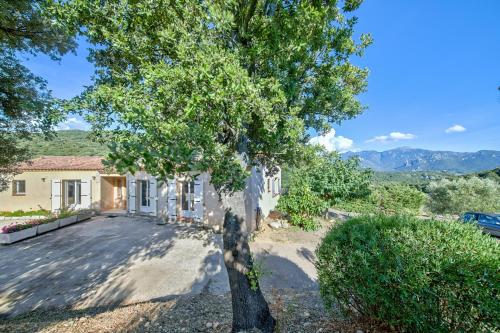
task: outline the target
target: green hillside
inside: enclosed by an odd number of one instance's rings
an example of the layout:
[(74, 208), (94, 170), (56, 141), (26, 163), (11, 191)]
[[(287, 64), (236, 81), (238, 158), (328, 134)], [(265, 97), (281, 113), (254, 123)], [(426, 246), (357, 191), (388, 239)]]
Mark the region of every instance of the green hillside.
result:
[(36, 136), (30, 141), (26, 143), (34, 158), (45, 155), (64, 156), (68, 156), (72, 155), (79, 156), (105, 156), (108, 152), (107, 146), (92, 142), (88, 136), (89, 132), (78, 130), (69, 130), (65, 131), (58, 131), (56, 137), (51, 140), (47, 141), (41, 136)]

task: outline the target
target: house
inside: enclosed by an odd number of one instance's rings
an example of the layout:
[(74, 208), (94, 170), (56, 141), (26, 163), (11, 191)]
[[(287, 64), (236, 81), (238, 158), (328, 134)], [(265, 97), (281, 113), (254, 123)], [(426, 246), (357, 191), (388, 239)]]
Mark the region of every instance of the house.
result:
[(26, 211), (42, 209), (58, 211), (63, 207), (69, 207), (75, 209), (89, 208), (102, 210), (117, 209), (126, 209), (126, 177), (119, 174), (106, 172), (101, 157), (81, 156), (44, 156), (22, 164), (19, 168), (21, 172), (15, 176), (9, 189), (0, 193), (0, 211), (10, 211), (21, 210)]
[[(224, 210), (214, 187), (210, 183), (210, 175), (206, 172), (194, 177), (179, 176), (172, 179), (161, 181), (143, 171), (132, 174), (119, 174), (105, 168), (101, 157), (83, 156), (44, 156), (21, 165), (19, 174), (14, 177), (8, 190), (0, 193), (0, 211), (31, 210), (45, 209), (56, 212), (65, 207), (73, 209), (95, 209), (103, 212), (136, 214), (159, 217), (171, 221), (193, 221), (213, 226), (221, 226), (224, 215)], [(262, 168), (253, 167), (244, 192), (245, 204), (247, 213), (246, 220), (254, 229), (258, 209), (265, 218), (276, 205), (281, 191), (281, 176), (280, 171), (271, 177), (267, 176)]]

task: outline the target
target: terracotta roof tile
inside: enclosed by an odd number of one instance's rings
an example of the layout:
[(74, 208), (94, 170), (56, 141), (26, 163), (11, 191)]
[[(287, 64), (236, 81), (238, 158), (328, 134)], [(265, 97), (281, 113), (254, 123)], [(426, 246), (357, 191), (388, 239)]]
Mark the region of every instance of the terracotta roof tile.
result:
[(102, 157), (96, 156), (43, 156), (21, 164), (19, 169), (24, 171), (35, 170), (89, 170), (104, 171), (105, 168), (102, 162)]

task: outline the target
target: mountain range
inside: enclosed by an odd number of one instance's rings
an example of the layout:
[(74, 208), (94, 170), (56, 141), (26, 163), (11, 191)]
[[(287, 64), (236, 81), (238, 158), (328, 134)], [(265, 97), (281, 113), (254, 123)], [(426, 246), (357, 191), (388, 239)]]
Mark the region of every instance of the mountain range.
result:
[(358, 156), (362, 167), (370, 168), (376, 171), (402, 171), (406, 172), (413, 171), (443, 171), (455, 173), (466, 173), (482, 171), (496, 168), (500, 166), (500, 151), (488, 150), (482, 150), (475, 152), (434, 151), (422, 149), (417, 149), (406, 147), (403, 147), (380, 152), (374, 151), (347, 152), (341, 155), (344, 159), (354, 156)]
[[(341, 155), (345, 158), (358, 155), (362, 166), (379, 171), (399, 171), (403, 172), (414, 171), (446, 171), (456, 173), (468, 173), (494, 169), (500, 167), (500, 151), (486, 150), (475, 152), (463, 152), (435, 151), (403, 147), (381, 152), (373, 151), (347, 152)], [(40, 136), (36, 136), (25, 142), (34, 157), (45, 155), (79, 155), (106, 156), (109, 150), (106, 146), (92, 142), (89, 137), (89, 132), (77, 130), (58, 131), (56, 137), (50, 141), (46, 141)]]

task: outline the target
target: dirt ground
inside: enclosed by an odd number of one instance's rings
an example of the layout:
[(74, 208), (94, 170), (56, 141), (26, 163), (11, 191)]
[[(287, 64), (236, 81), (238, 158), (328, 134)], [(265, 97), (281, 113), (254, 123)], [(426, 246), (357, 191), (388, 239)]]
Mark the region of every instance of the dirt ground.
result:
[[(182, 332), (210, 332), (229, 333), (231, 329), (231, 323), (232, 317), (230, 295), (215, 295), (208, 293), (202, 293), (197, 295), (183, 296), (161, 301), (147, 302), (124, 306), (105, 308), (92, 308), (80, 310), (65, 309), (34, 311), (9, 320), (0, 320), (0, 332), (18, 333), (23, 332), (58, 333), (129, 333), (134, 332), (147, 333), (169, 332), (173, 333)], [(321, 305), (317, 292), (303, 292), (279, 290), (264, 294), (269, 302), (272, 313), (277, 320), (276, 333), (310, 333), (328, 332), (345, 333), (367, 333), (386, 332), (377, 329), (369, 323), (359, 321), (355, 322), (343, 319), (338, 315), (328, 313)]]

